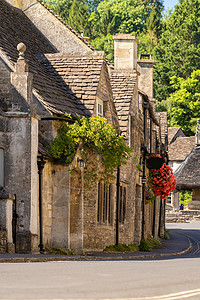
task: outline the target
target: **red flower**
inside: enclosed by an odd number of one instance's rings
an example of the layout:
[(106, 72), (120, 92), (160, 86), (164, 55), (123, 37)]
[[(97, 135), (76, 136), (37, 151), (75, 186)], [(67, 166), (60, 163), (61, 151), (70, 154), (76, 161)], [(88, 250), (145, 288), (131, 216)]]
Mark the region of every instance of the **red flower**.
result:
[(156, 170), (157, 169), (151, 169), (150, 172), (150, 180), (154, 194), (157, 196), (161, 196), (161, 199), (164, 199), (166, 197), (175, 190), (176, 186), (176, 180), (172, 170), (170, 166), (165, 164), (163, 164), (163, 165), (160, 169)]

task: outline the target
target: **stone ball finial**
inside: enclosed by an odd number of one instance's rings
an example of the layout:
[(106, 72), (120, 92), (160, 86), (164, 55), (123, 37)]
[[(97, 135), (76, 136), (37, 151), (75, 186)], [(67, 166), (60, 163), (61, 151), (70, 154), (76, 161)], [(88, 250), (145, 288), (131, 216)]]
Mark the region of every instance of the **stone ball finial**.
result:
[(17, 46), (17, 50), (19, 51), (19, 59), (24, 59), (24, 54), (26, 50), (26, 45), (25, 44), (21, 42), (21, 44), (20, 42)]

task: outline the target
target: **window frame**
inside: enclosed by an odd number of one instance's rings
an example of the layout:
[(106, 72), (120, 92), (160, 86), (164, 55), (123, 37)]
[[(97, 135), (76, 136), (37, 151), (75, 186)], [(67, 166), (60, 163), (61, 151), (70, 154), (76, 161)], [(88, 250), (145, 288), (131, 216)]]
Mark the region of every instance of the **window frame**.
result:
[(0, 148), (0, 184), (1, 186), (5, 186), (5, 152), (4, 148)]
[(112, 184), (110, 184), (107, 186), (105, 182), (99, 181), (98, 184), (98, 190), (97, 209), (97, 223), (100, 225), (112, 225)]
[[(104, 116), (104, 104), (102, 100), (101, 99), (97, 99), (96, 102), (96, 115), (102, 117)], [(99, 111), (99, 109), (101, 106), (101, 111)]]

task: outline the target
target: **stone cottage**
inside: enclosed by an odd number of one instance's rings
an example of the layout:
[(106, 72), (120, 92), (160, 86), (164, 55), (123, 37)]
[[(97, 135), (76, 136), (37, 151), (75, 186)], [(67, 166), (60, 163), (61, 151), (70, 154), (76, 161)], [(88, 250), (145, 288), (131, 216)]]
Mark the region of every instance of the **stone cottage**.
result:
[(200, 176), (199, 172), (200, 166), (200, 138), (199, 127), (199, 123), (198, 121), (197, 127), (197, 131), (195, 137), (195, 144), (191, 151), (186, 157), (185, 159), (179, 167), (175, 172), (175, 174), (177, 182), (177, 190), (187, 190), (192, 191), (192, 199), (193, 200), (188, 203), (188, 209), (194, 211), (198, 211), (200, 208)]
[[(7, 251), (13, 251), (12, 241), (14, 240), (16, 251), (20, 253), (34, 252), (45, 247), (58, 247), (69, 248), (76, 252), (81, 253), (92, 250), (102, 250), (105, 246), (116, 243), (116, 237), (120, 243), (138, 243), (149, 234), (157, 237), (164, 227), (160, 222), (161, 211), (158, 198), (154, 205), (144, 203), (144, 192), (147, 170), (145, 163), (145, 153), (161, 152), (162, 148), (163, 120), (161, 115), (156, 115), (154, 108), (155, 102), (153, 98), (153, 62), (150, 57), (137, 61), (137, 39), (131, 35), (118, 35), (114, 36), (115, 48), (115, 61), (114, 68), (105, 58), (104, 53), (97, 51), (81, 36), (56, 15), (40, 0), (1, 0), (0, 5), (1, 26), (0, 39), (0, 138), (1, 184), (5, 191), (0, 198), (1, 211), (5, 210), (6, 214), (1, 213), (1, 221), (3, 244), (7, 243)], [(128, 145), (133, 148), (135, 158), (130, 158), (126, 166), (121, 167), (120, 174), (114, 174), (112, 182), (107, 192), (104, 182), (100, 182), (89, 192), (84, 187), (84, 168), (79, 165), (81, 157), (78, 150), (71, 166), (56, 161), (45, 147), (51, 144), (61, 123), (69, 120), (66, 113), (75, 121), (77, 113), (81, 118), (102, 115), (122, 133)], [(77, 171), (71, 174), (69, 170), (74, 165), (78, 166)], [(11, 204), (14, 199), (13, 212), (13, 220), (11, 220)], [(142, 172), (135, 167), (138, 163), (142, 164)], [(116, 205), (117, 187), (119, 192), (118, 205)], [(5, 215), (9, 224), (2, 224)], [(120, 210), (116, 218), (116, 207)]]
[[(192, 150), (195, 145), (195, 136), (191, 136), (187, 137), (180, 127), (169, 127), (168, 130), (168, 144), (169, 142), (168, 148), (169, 164), (173, 171), (175, 172)], [(167, 202), (174, 210), (178, 210), (179, 208), (179, 193), (177, 190), (171, 194), (168, 198)]]

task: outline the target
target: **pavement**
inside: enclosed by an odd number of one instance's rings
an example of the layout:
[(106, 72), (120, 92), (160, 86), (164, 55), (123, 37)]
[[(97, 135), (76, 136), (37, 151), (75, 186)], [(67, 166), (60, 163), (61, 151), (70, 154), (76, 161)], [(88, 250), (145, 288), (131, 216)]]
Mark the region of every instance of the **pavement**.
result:
[(146, 259), (150, 258), (159, 257), (175, 256), (182, 255), (188, 252), (192, 249), (192, 245), (191, 241), (188, 237), (183, 234), (176, 232), (170, 230), (170, 240), (161, 240), (162, 245), (158, 248), (153, 249), (151, 252), (147, 252), (137, 251), (133, 252), (113, 253), (107, 253), (102, 251), (100, 252), (91, 252), (84, 255), (65, 255), (41, 254), (0, 254), (0, 263), (10, 263), (33, 262), (37, 262), (60, 261), (82, 261), (103, 260), (101, 261), (108, 260), (125, 260)]

